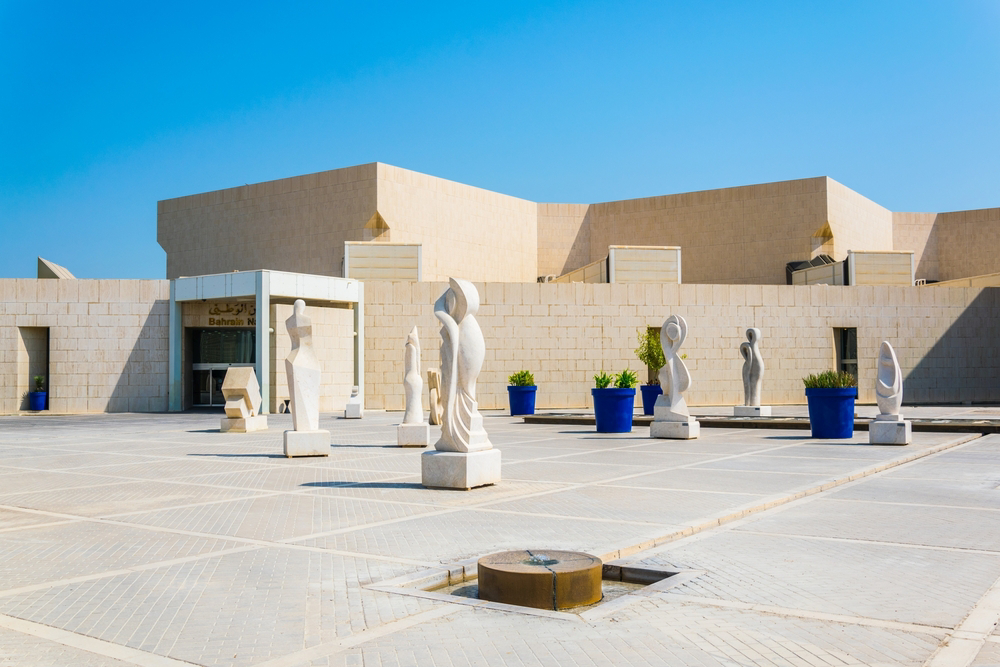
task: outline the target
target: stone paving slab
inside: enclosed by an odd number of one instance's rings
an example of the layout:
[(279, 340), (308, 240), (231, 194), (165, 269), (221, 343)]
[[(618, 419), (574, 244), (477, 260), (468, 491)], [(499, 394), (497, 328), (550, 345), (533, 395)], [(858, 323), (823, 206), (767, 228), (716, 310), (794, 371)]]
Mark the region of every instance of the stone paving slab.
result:
[(834, 500), (845, 500), (911, 504), (922, 504), (1000, 510), (1000, 494), (994, 484), (984, 481), (951, 480), (947, 486), (943, 486), (935, 480), (884, 477), (872, 480), (868, 483), (832, 492), (829, 497)]
[(23, 667), (27, 665), (34, 667), (132, 667), (135, 664), (100, 655), (35, 636), (0, 627), (0, 667)]
[[(0, 631), (12, 632), (8, 618), (86, 640), (89, 652), (117, 665), (107, 647), (131, 647), (126, 662), (149, 665), (144, 656), (211, 665), (532, 664), (670, 665), (921, 665), (1000, 577), (1000, 549), (980, 533), (998, 533), (987, 518), (993, 509), (956, 509), (944, 501), (983, 502), (1000, 449), (1000, 439), (971, 442), (944, 434), (918, 434), (910, 448), (867, 447), (865, 433), (845, 442), (818, 443), (787, 431), (712, 429), (697, 441), (656, 441), (642, 431), (609, 437), (575, 427), (525, 425), (518, 419), (488, 412), (486, 429), (504, 456), (504, 482), (469, 492), (429, 490), (419, 485), (419, 451), (394, 448), (399, 413), (371, 412), (360, 422), (322, 416), (320, 425), (333, 433), (329, 458), (288, 460), (281, 456), (281, 431), (291, 423), (288, 415), (272, 415), (268, 432), (235, 436), (217, 433), (219, 414), (0, 418), (0, 450), (28, 450), (32, 455), (6, 458), (0, 480), (22, 474), (30, 490), (0, 495), (0, 546), (8, 545), (9, 567), (0, 577)], [(432, 565), (525, 545), (603, 553), (647, 547), (630, 557), (704, 570), (681, 587), (624, 598), (585, 621), (478, 609), (367, 588), (401, 575), (416, 575)], [(60, 476), (113, 477), (114, 483), (60, 490), (47, 480)], [(84, 464), (31, 472), (17, 467), (22, 457)], [(892, 460), (955, 445), (952, 450), (865, 477)], [(878, 499), (909, 479), (915, 504), (892, 504)], [(977, 547), (932, 546), (959, 535)], [(33, 648), (45, 665), (46, 644), (21, 643)], [(648, 546), (665, 535), (674, 540), (652, 550)], [(945, 478), (957, 466), (964, 478)], [(738, 519), (749, 505), (758, 513)], [(17, 523), (35, 516), (43, 524)]]

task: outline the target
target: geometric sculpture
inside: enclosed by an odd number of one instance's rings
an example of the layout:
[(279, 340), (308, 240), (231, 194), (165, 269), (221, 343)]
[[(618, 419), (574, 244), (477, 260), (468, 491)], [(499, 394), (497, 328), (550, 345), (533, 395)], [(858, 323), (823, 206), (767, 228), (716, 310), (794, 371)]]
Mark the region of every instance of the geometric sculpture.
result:
[(220, 427), (220, 432), (249, 432), (267, 429), (267, 415), (259, 415), (261, 400), (258, 381), (253, 367), (229, 367), (222, 385), (222, 392), (226, 401), (225, 406), (226, 417), (221, 420)]
[(363, 408), (361, 398), (359, 392), (359, 386), (356, 385), (352, 387), (352, 393), (345, 406), (345, 410), (344, 419), (358, 419), (363, 418)]
[(404, 374), (403, 379), (405, 399), (405, 412), (401, 423), (397, 429), (397, 445), (405, 447), (411, 446), (424, 447), (429, 445), (430, 436), (429, 425), (423, 420), (422, 401), (422, 388), (423, 384), (420, 372), (420, 350), (417, 329), (415, 325), (408, 335), (404, 348)]
[(429, 425), (440, 425), (441, 423), (443, 410), (440, 396), (441, 378), (439, 369), (428, 369), (427, 374), (430, 405), (429, 414)]
[(690, 388), (691, 377), (679, 351), (687, 335), (687, 324), (683, 317), (671, 314), (664, 323), (661, 329), (660, 341), (664, 354), (665, 362), (659, 373), (659, 380), (663, 393), (658, 397), (654, 406), (654, 418), (650, 428), (650, 437), (673, 439), (696, 439), (700, 431), (700, 424), (692, 418), (682, 394)]
[(329, 456), (330, 432), (319, 429), (319, 391), (321, 375), (321, 367), (312, 345), (312, 320), (305, 315), (305, 302), (299, 298), (294, 303), (292, 316), (286, 320), (286, 327), (291, 343), (291, 350), (285, 362), (294, 431), (284, 431), (284, 452), (287, 457), (302, 456)]
[(759, 343), (761, 336), (760, 330), (756, 328), (747, 328), (746, 333), (748, 341), (741, 344), (739, 349), (744, 361), (743, 370), (744, 406), (734, 406), (734, 416), (740, 417), (751, 416), (771, 416), (771, 406), (761, 406), (761, 393), (764, 365), (759, 348)]
[(485, 358), (485, 340), (475, 316), (479, 307), (479, 293), (470, 281), (451, 278), (449, 287), (435, 303), (434, 314), (442, 322), (441, 368), (442, 434), (435, 446), (435, 450), (422, 454), (422, 485), (430, 487), (467, 489), (497, 483), (500, 479), (500, 451), (494, 449), (485, 430), (476, 399), (476, 382)]
[(912, 423), (904, 420), (900, 411), (903, 395), (903, 386), (902, 373), (893, 348), (886, 340), (881, 343), (877, 367), (875, 394), (880, 413), (869, 425), (869, 436), (870, 444), (898, 445), (908, 445), (912, 439)]

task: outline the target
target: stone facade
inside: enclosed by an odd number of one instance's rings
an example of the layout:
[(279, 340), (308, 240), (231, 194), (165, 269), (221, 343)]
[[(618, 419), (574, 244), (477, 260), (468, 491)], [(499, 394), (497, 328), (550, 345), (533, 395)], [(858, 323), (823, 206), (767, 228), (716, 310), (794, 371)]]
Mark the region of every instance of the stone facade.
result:
[[(857, 327), (860, 402), (875, 402), (873, 387), (880, 341), (891, 340), (905, 374), (907, 402), (1000, 401), (996, 378), (1000, 373), (1000, 310), (1000, 288), (859, 287), (742, 285), (486, 284), (477, 285), (483, 301), (477, 316), (486, 337), (486, 361), (476, 389), (483, 409), (506, 408), (506, 376), (522, 368), (533, 371), (538, 385), (538, 408), (589, 407), (592, 376), (600, 371), (641, 370), (633, 352), (639, 329), (660, 326), (669, 314), (683, 315), (690, 327), (684, 350), (694, 383), (686, 396), (691, 405), (734, 405), (742, 403), (741, 359), (738, 349), (748, 325), (759, 328), (767, 344), (768, 378), (761, 401), (768, 404), (805, 403), (801, 377), (835, 367), (834, 328)], [(438, 327), (432, 312), (433, 301), (447, 286), (442, 283), (367, 283), (365, 291), (367, 408), (403, 409), (399, 343), (415, 323), (423, 340), (436, 340)], [(440, 364), (438, 347), (428, 344), (422, 349), (422, 366), (429, 369)]]
[(48, 329), (48, 378), (49, 408), (50, 412), (167, 411), (168, 318), (169, 281), (103, 280), (0, 279), (0, 413), (15, 412), (22, 408), (22, 394), (30, 389), (30, 373), (21, 368), (29, 351), (25, 349), (22, 328), (32, 330), (29, 335), (37, 339), (38, 329)]

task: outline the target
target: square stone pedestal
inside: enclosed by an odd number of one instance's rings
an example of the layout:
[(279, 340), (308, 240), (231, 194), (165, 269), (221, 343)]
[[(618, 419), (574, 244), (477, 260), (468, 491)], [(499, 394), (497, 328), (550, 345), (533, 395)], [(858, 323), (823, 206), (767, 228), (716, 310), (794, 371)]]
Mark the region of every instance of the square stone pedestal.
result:
[(771, 417), (771, 406), (734, 406), (734, 417)]
[(287, 457), (318, 456), (330, 456), (331, 433), (325, 430), (307, 431), (298, 431), (291, 430), (283, 432), (284, 454)]
[(401, 447), (427, 447), (430, 443), (430, 432), (428, 423), (417, 423), (405, 424), (399, 424), (397, 431), (397, 444)]
[(886, 421), (876, 420), (869, 423), (869, 442), (873, 445), (906, 445), (911, 443), (912, 439), (912, 426), (910, 421)]
[(653, 421), (650, 426), (650, 436), (654, 438), (673, 439), (695, 439), (699, 437), (700, 431), (700, 423), (693, 419), (686, 422)]
[(233, 432), (244, 433), (262, 430), (267, 430), (267, 415), (256, 415), (256, 416), (244, 418), (222, 418), (220, 422), (220, 432)]
[(431, 488), (443, 488), (467, 490), (481, 486), (496, 484), (501, 480), (501, 451), (494, 449), (482, 451), (466, 453), (455, 452), (431, 451), (423, 453), (421, 457), (422, 477), (422, 485)]
[(360, 403), (346, 403), (344, 417), (346, 419), (359, 419), (363, 418), (363, 410)]

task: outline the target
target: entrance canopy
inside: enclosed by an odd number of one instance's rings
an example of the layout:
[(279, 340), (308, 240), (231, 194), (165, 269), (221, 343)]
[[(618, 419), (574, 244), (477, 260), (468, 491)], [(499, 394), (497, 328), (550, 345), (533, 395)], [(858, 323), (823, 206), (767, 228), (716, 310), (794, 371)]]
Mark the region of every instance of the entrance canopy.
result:
[(270, 367), (269, 363), (270, 335), (273, 329), (270, 319), (270, 304), (291, 304), (297, 299), (304, 299), (307, 305), (353, 304), (354, 322), (354, 383), (359, 389), (359, 395), (364, 403), (364, 333), (363, 284), (356, 280), (333, 277), (264, 270), (176, 278), (170, 281), (169, 365), (169, 411), (183, 410), (182, 391), (183, 372), (182, 365), (183, 311), (181, 306), (186, 302), (203, 302), (223, 300), (251, 301), (255, 303), (256, 316), (252, 323), (255, 328), (255, 370), (261, 390), (263, 414), (267, 412), (270, 398)]

